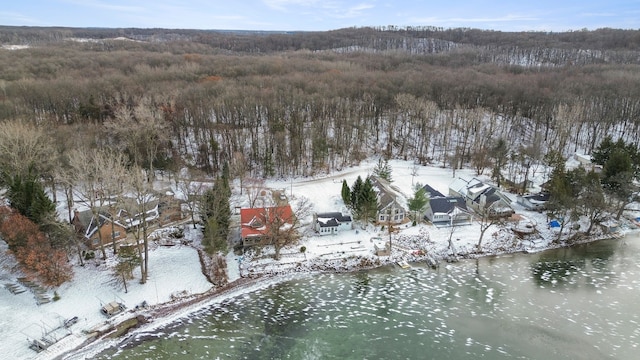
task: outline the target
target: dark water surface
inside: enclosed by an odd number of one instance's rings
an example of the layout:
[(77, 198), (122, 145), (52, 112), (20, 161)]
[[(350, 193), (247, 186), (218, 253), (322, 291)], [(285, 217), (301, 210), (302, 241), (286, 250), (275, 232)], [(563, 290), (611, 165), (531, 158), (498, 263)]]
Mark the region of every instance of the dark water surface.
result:
[(640, 359), (640, 237), (635, 233), (622, 240), (603, 241), (568, 249), (554, 250), (531, 255), (520, 254), (463, 261), (455, 264), (443, 264), (437, 271), (416, 263), (409, 271), (391, 267), (348, 274), (326, 274), (301, 277), (212, 306), (152, 334), (144, 334), (124, 348), (107, 350), (99, 359), (518, 359)]

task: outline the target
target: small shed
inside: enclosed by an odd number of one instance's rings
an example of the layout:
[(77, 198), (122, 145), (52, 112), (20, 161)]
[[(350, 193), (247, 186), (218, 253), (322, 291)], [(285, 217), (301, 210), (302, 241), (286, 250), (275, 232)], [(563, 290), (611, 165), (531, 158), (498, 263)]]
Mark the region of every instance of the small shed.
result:
[(374, 251), (375, 255), (380, 256), (389, 256), (391, 253), (390, 245), (389, 241), (385, 241), (380, 237), (374, 237), (370, 239), (374, 244)]
[(102, 307), (101, 310), (102, 313), (107, 316), (110, 317), (120, 313), (126, 309), (126, 308), (123, 303), (114, 302), (110, 302)]

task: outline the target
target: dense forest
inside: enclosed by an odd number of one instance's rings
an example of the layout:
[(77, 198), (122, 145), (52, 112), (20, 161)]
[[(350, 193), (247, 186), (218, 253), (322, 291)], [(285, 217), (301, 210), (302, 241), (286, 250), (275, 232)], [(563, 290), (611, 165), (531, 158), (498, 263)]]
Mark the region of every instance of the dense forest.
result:
[[(36, 182), (46, 188), (66, 187), (100, 177), (83, 168), (82, 155), (104, 152), (83, 162), (98, 162), (106, 169), (115, 163), (175, 174), (186, 168), (211, 177), (224, 175), (239, 178), (307, 176), (343, 168), (369, 157), (396, 158), (454, 168), (473, 167), (480, 173), (492, 169), (497, 180), (523, 178), (532, 170), (558, 156), (601, 151), (604, 140), (631, 148), (640, 146), (640, 31), (608, 29), (559, 33), (525, 32), (518, 33), (426, 27), (350, 28), (324, 32), (256, 32), (159, 29), (39, 28), (0, 26), (0, 152), (3, 186), (14, 184), (19, 193)], [(70, 175), (86, 177), (70, 181)]]
[(4, 121), (20, 120), (47, 127), (61, 141), (74, 142), (74, 146), (119, 146), (130, 154), (141, 151), (126, 143), (126, 136), (151, 124), (161, 130), (156, 153), (139, 155), (161, 168), (187, 163), (213, 174), (225, 163), (243, 162), (254, 176), (306, 175), (343, 167), (371, 155), (458, 166), (472, 163), (476, 155), (485, 153), (494, 139), (505, 138), (515, 154), (528, 147), (541, 147), (540, 159), (550, 144), (564, 155), (577, 151), (590, 153), (606, 134), (636, 142), (640, 140), (639, 31), (605, 29), (564, 33), (508, 33), (462, 29), (412, 28), (353, 28), (326, 32), (276, 33), (146, 29), (2, 28), (0, 34), (3, 44), (29, 47), (0, 51), (0, 118)]

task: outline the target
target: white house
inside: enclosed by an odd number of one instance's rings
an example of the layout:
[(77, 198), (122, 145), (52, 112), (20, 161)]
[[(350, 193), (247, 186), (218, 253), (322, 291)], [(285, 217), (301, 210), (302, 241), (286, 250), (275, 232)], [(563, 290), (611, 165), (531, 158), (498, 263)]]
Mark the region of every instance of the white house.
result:
[(330, 212), (326, 213), (316, 213), (312, 216), (314, 217), (313, 225), (312, 225), (315, 232), (320, 235), (328, 235), (335, 234), (341, 231), (347, 230), (351, 230), (353, 227), (353, 221), (351, 215), (345, 215), (340, 212)]

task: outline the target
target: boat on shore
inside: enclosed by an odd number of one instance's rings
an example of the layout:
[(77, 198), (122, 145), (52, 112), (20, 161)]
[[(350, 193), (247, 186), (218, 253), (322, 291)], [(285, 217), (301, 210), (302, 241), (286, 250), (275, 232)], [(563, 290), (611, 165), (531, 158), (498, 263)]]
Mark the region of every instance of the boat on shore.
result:
[(408, 262), (404, 260), (399, 260), (401, 261), (397, 261), (397, 265), (401, 267), (403, 269), (408, 269), (412, 267), (408, 264)]

